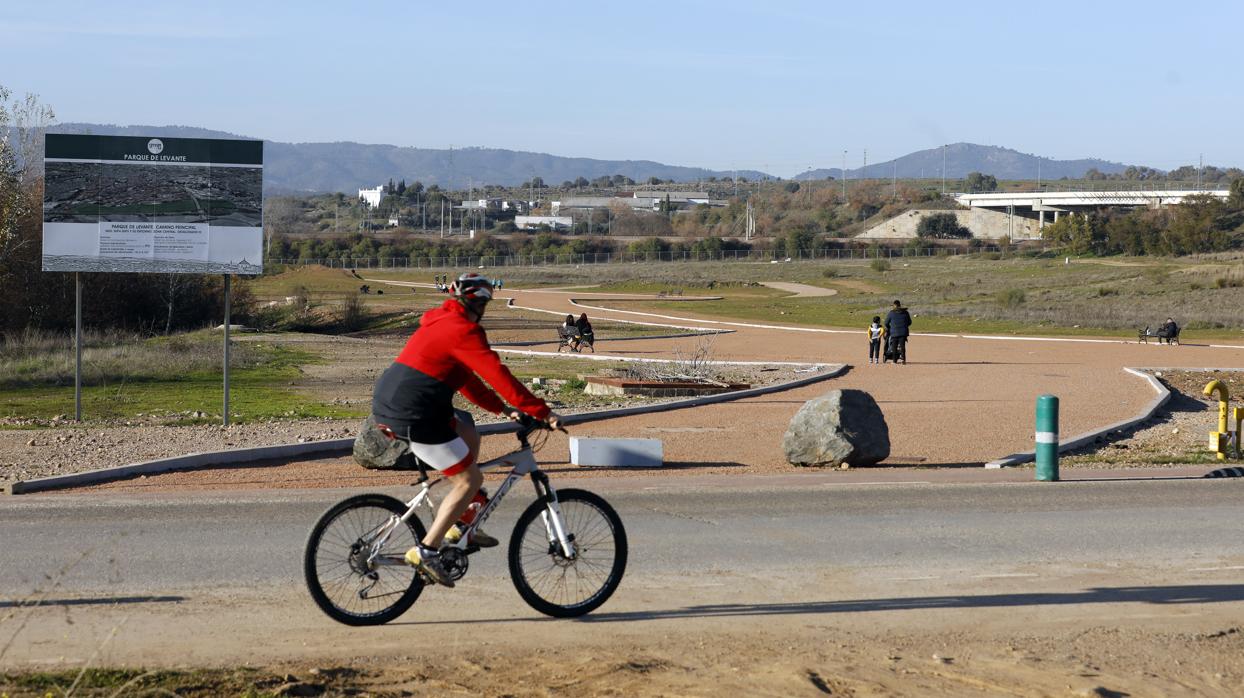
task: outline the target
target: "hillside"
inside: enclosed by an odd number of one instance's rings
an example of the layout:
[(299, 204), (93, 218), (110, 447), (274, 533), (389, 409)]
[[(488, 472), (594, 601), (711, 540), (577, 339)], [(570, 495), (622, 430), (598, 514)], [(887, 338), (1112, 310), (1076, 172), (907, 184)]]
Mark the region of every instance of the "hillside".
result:
[[(623, 175), (641, 183), (653, 176), (667, 181), (694, 183), (711, 177), (730, 179), (735, 172), (671, 165), (645, 160), (603, 160), (492, 148), (434, 149), (351, 142), (299, 143), (265, 141), (265, 192), (274, 193), (350, 192), (399, 179), (457, 189), (483, 184), (517, 186), (535, 176), (552, 185), (583, 177), (589, 180), (602, 176)], [(946, 176), (955, 180), (975, 171), (990, 174), (999, 179), (1036, 179), (1039, 170), (1042, 179), (1080, 178), (1092, 167), (1104, 174), (1122, 173), (1127, 165), (1096, 159), (1054, 160), (995, 146), (958, 143), (946, 147)], [(914, 152), (894, 160), (847, 170), (849, 178), (912, 178), (940, 179), (943, 155), (941, 147)], [(191, 126), (123, 126), (83, 123), (66, 123), (51, 127), (51, 132), (210, 138), (248, 138), (235, 134)], [(841, 168), (809, 170), (794, 177), (797, 181), (841, 177)], [(754, 180), (773, 177), (760, 171), (737, 171), (738, 177)]]
[[(637, 160), (618, 161), (556, 156), (549, 154), (486, 148), (432, 149), (349, 142), (317, 143), (290, 143), (265, 140), (265, 192), (286, 193), (350, 192), (399, 179), (447, 188), (466, 189), (471, 183), (516, 186), (537, 176), (550, 185), (582, 177), (589, 179), (620, 174), (640, 183), (652, 177), (680, 182), (693, 182), (711, 177), (730, 178), (735, 173)], [(55, 133), (90, 133), (102, 135), (146, 135), (168, 137), (218, 138), (248, 138), (234, 134), (189, 126), (122, 126), (82, 123), (64, 123), (50, 128)], [(765, 177), (764, 172), (738, 171), (738, 176), (753, 179)]]
[[(945, 148), (946, 177), (955, 179), (964, 177), (971, 172), (990, 174), (999, 179), (1037, 179), (1039, 166), (1041, 179), (1080, 178), (1092, 167), (1105, 174), (1122, 173), (1127, 165), (1096, 159), (1056, 160), (1023, 153), (1007, 148), (966, 143), (954, 143)], [(915, 152), (893, 160), (871, 164), (867, 168), (847, 169), (848, 176), (853, 179), (865, 177), (887, 179), (897, 174), (897, 178), (938, 178), (942, 177), (943, 149), (939, 147)], [(841, 178), (841, 168), (807, 170), (793, 178), (800, 180), (812, 180), (830, 177)]]

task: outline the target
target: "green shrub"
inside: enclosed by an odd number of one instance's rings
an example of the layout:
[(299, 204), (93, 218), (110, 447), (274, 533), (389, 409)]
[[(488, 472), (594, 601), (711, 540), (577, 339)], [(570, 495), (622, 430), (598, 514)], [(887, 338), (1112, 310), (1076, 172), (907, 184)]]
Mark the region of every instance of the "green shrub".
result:
[(1010, 288), (999, 292), (997, 296), (997, 303), (1001, 306), (1007, 308), (1016, 308), (1024, 304), (1026, 300), (1025, 292), (1021, 289), (1014, 288)]
[(1120, 293), (1119, 289), (1110, 287), (1099, 287), (1097, 290), (1097, 295), (1101, 297), (1118, 296)]
[(826, 278), (834, 278), (840, 275), (837, 269), (833, 267), (826, 267), (822, 272), (822, 276)]
[(1226, 277), (1219, 277), (1215, 279), (1215, 287), (1219, 289), (1226, 288), (1231, 288), (1244, 286), (1244, 281), (1238, 278)]
[(880, 273), (888, 271), (891, 267), (890, 263), (884, 259), (879, 258), (871, 260), (870, 267), (873, 271)]

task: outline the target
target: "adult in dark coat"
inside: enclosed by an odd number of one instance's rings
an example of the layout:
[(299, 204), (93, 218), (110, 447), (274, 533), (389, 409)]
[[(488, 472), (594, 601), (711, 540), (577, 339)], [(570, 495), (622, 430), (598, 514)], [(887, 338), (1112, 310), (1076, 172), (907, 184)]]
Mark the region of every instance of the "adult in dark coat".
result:
[(1166, 321), (1159, 329), (1157, 334), (1158, 335), (1160, 343), (1162, 339), (1169, 341), (1178, 334), (1178, 327), (1173, 318), (1168, 317)]
[(884, 322), (887, 345), (886, 357), (892, 359), (897, 363), (906, 363), (906, 356), (905, 349), (910, 330), (912, 320), (908, 309), (902, 306), (900, 300), (894, 300), (893, 309), (889, 311)]

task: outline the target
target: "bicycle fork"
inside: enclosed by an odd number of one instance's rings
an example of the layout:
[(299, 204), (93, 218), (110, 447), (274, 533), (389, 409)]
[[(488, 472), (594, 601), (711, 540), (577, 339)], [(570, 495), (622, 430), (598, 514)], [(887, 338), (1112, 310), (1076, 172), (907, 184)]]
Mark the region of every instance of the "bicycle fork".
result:
[(555, 491), (549, 483), (547, 476), (542, 472), (537, 471), (531, 474), (533, 483), (536, 489), (538, 498), (545, 502), (546, 506), (541, 513), (541, 519), (545, 527), (550, 549), (560, 548), (566, 559), (575, 560), (577, 553), (572, 534), (567, 533), (557, 497)]

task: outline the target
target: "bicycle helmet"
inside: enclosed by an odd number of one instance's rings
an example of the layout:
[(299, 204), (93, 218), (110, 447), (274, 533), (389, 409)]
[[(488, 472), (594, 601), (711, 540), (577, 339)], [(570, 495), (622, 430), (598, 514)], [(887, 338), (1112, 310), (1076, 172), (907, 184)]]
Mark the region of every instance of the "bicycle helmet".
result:
[(493, 298), (493, 284), (489, 279), (477, 273), (468, 272), (463, 274), (449, 287), (450, 294), (461, 303), (478, 311), (482, 310), (482, 306)]

